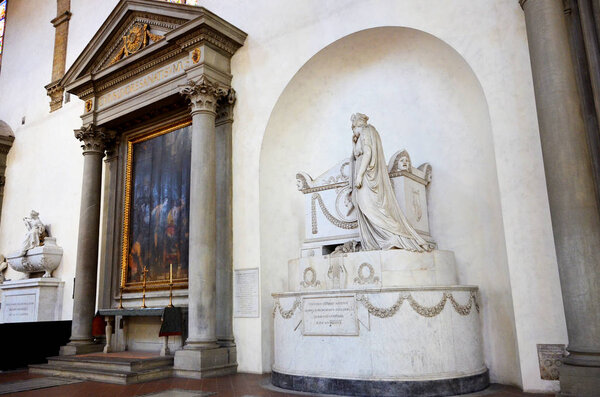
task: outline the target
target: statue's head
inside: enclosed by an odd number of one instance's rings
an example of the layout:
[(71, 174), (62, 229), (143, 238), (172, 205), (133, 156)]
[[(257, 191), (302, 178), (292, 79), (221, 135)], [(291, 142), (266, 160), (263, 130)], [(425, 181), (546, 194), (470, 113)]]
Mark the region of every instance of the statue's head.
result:
[(351, 116), (351, 119), (353, 131), (355, 127), (363, 127), (367, 125), (367, 122), (369, 118), (364, 114), (360, 113), (356, 113)]
[(400, 170), (409, 170), (409, 160), (407, 156), (404, 156), (400, 157), (399, 162), (398, 160)]
[(39, 216), (39, 213), (34, 210), (31, 210), (30, 215), (30, 217), (35, 219), (36, 218)]

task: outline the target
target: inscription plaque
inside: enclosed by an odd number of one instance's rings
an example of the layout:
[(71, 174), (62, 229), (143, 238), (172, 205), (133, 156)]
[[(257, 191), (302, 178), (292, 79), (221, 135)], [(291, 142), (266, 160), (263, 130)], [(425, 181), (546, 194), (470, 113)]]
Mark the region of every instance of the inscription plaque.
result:
[(358, 336), (359, 332), (356, 305), (356, 301), (354, 295), (347, 295), (343, 296), (315, 297), (303, 298), (303, 335), (328, 336)]
[(36, 321), (35, 309), (36, 303), (36, 294), (25, 294), (23, 295), (5, 295), (6, 302), (3, 303), (3, 320), (5, 323), (24, 322)]
[(148, 73), (143, 76), (98, 97), (98, 109), (104, 108), (123, 99), (129, 98), (138, 93), (140, 93), (171, 79), (172, 78), (184, 74), (185, 68), (190, 67), (190, 59), (184, 58), (175, 61), (152, 72)]
[(259, 271), (257, 267), (256, 269), (252, 269), (234, 270), (234, 317), (259, 317)]

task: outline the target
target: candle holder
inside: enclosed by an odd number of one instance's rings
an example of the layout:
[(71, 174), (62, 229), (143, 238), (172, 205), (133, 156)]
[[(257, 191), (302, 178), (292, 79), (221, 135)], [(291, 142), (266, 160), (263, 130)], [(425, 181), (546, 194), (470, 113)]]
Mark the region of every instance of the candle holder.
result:
[(170, 288), (169, 303), (168, 307), (173, 307), (172, 299), (173, 297), (173, 282), (170, 282), (169, 285)]
[(141, 309), (142, 308), (146, 308), (147, 307), (145, 303), (146, 284), (146, 274), (148, 271), (146, 267), (144, 265), (143, 272), (143, 281), (142, 290), (143, 294), (142, 299), (143, 297)]
[(172, 300), (173, 282), (173, 266), (171, 262), (170, 265), (169, 282), (170, 292), (169, 299), (169, 303), (168, 307), (173, 307)]

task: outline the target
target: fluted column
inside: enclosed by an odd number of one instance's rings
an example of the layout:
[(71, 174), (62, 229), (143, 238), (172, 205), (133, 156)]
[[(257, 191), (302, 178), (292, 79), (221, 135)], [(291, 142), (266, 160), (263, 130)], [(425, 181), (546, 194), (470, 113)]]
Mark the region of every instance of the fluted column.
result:
[(190, 350), (216, 347), (216, 202), (216, 163), (215, 124), (217, 100), (228, 92), (202, 75), (197, 81), (192, 81), (180, 91), (191, 102), (192, 128), (191, 172), (190, 181), (189, 244), (188, 302), (189, 307), (188, 337), (184, 348)]
[(592, 169), (570, 51), (562, 2), (555, 0), (520, 0), (525, 15), (546, 179), (569, 342), (567, 350), (569, 354), (560, 370), (561, 394), (565, 396), (593, 396), (600, 390), (600, 214), (595, 197)]
[(75, 354), (93, 350), (92, 323), (95, 310), (99, 233), (102, 168), (102, 160), (104, 156), (105, 144), (110, 135), (103, 129), (91, 125), (75, 131), (75, 137), (83, 143), (84, 166), (80, 212), (74, 294), (73, 316), (71, 336), (69, 344), (61, 349), (61, 354)]
[(233, 267), (232, 244), (233, 240), (232, 231), (232, 136), (233, 108), (235, 100), (235, 91), (231, 88), (228, 95), (219, 101), (218, 114), (216, 122), (217, 186), (217, 265), (216, 274), (217, 292), (216, 296), (217, 318), (216, 334), (219, 346), (235, 346), (232, 323), (233, 309), (233, 281), (232, 277)]

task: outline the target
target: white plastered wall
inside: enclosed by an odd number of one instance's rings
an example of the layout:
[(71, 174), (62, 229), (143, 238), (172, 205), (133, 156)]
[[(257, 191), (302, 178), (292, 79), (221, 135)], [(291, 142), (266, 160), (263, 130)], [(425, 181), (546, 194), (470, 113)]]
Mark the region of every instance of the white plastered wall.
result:
[[(318, 52), (340, 38), (365, 29), (386, 26), (403, 26), (427, 32), (445, 42), (465, 60), (477, 78), (487, 101), (497, 173), (499, 196), (511, 290), (501, 292), (512, 296), (519, 365), (505, 355), (515, 347), (498, 345), (498, 349), (489, 352), (497, 362), (491, 375), (498, 382), (521, 384), (527, 391), (556, 389), (556, 384), (540, 380), (535, 343), (566, 343), (566, 333), (543, 173), (523, 15), (516, 0), (453, 1), (433, 0), (329, 0), (283, 1), (257, 0), (250, 2), (207, 0), (201, 4), (248, 33), (248, 39), (232, 60), (233, 84), (238, 94), (234, 126), (234, 267), (239, 268), (261, 267), (260, 202), (258, 185), (262, 139), (276, 103), (293, 76)], [(0, 119), (7, 121), (17, 136), (8, 159), (7, 178), (0, 230), (0, 252), (5, 253), (20, 245), (23, 229), (21, 218), (32, 208), (38, 209), (66, 252), (57, 275), (66, 281), (62, 318), (70, 319), (72, 310), (72, 280), (74, 276), (82, 167), (83, 158), (71, 130), (80, 126), (81, 102), (75, 97), (58, 112), (48, 114), (48, 98), (43, 87), (50, 81), (54, 30), (49, 21), (56, 15), (55, 2), (44, 0), (21, 1), (11, 0), (9, 5), (4, 57), (0, 79)], [(263, 372), (269, 370), (270, 330), (262, 326), (263, 319), (234, 319), (240, 372)], [(67, 67), (74, 61), (115, 5), (117, 0), (72, 0)], [(263, 297), (280, 288), (280, 279), (262, 272)], [(270, 316), (269, 303), (263, 299), (261, 317)], [(383, 134), (386, 121), (383, 117), (376, 125)], [(21, 125), (21, 116), (26, 116), (26, 123)], [(310, 169), (306, 171), (319, 172), (321, 168)]]

